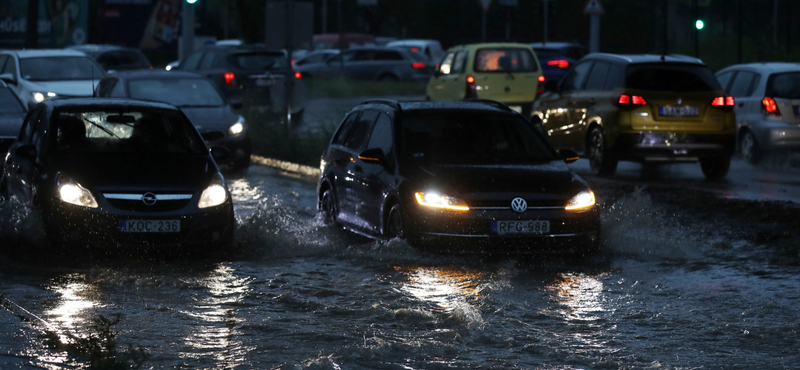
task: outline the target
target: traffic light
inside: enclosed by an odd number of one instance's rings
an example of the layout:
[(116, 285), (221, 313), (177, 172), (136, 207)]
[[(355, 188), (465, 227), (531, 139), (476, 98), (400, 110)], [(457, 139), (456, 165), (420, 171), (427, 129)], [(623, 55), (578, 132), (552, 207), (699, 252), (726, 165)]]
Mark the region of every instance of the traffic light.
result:
[(695, 26), (697, 30), (702, 30), (704, 27), (704, 21), (699, 19), (695, 21)]
[(194, 4), (198, 1), (196, 0), (186, 0), (187, 3), (192, 4)]

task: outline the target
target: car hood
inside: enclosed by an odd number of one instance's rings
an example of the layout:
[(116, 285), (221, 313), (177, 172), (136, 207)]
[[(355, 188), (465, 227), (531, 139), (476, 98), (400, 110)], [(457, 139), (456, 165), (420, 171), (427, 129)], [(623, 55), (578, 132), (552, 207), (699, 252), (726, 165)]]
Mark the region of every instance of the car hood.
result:
[(59, 156), (56, 168), (87, 188), (102, 191), (199, 191), (206, 187), (210, 182), (214, 174), (218, 172), (217, 167), (209, 155), (153, 155), (137, 153), (132, 154), (84, 153), (67, 153)]
[(538, 164), (493, 164), (481, 165), (441, 164), (420, 166), (417, 176), (421, 188), (417, 191), (436, 191), (460, 198), (474, 204), (502, 200), (509, 200), (515, 197), (522, 197), (531, 202), (548, 203), (552, 202), (559, 203), (572, 197), (588, 187), (587, 183), (577, 175), (560, 159)]
[(239, 115), (228, 106), (226, 105), (215, 107), (179, 107), (201, 134), (210, 131), (225, 131), (232, 125), (237, 122)]
[(20, 131), (21, 126), (24, 120), (26, 113), (22, 113), (14, 114), (0, 114), (0, 138), (17, 137)]
[(80, 80), (58, 81), (27, 81), (26, 83), (30, 91), (35, 92), (44, 92), (42, 93), (52, 92), (62, 97), (92, 97), (94, 93), (94, 88), (102, 76), (98, 76), (97, 80)]

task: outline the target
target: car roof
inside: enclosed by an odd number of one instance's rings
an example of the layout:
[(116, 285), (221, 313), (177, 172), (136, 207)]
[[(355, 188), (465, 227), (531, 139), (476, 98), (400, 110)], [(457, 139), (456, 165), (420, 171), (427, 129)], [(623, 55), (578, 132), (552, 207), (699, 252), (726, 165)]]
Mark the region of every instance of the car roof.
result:
[(586, 47), (582, 44), (570, 42), (547, 42), (545, 43), (540, 42), (536, 43), (530, 43), (529, 45), (534, 48), (543, 49), (559, 49), (567, 47), (576, 47), (585, 49)]
[(71, 49), (83, 51), (95, 51), (100, 52), (114, 50), (119, 50), (140, 51), (140, 49), (131, 47), (127, 47), (123, 46), (106, 44), (84, 44), (80, 45), (76, 45), (68, 46), (67, 49)]
[(258, 44), (250, 44), (248, 45), (207, 45), (202, 47), (196, 50), (211, 51), (209, 50), (222, 51), (228, 51), (232, 53), (245, 52), (257, 52), (278, 53), (285, 54), (285, 50), (281, 49), (272, 48), (268, 48), (264, 45)]
[(591, 53), (584, 57), (584, 59), (602, 59), (620, 61), (630, 64), (656, 63), (660, 62), (673, 63), (685, 63), (706, 65), (701, 59), (688, 56), (672, 54), (666, 55), (644, 54), (622, 54), (600, 53)]
[(397, 40), (389, 42), (385, 45), (390, 47), (395, 46), (409, 45), (432, 44), (440, 44), (439, 40), (429, 39), (405, 39), (403, 40)]
[(451, 49), (474, 48), (494, 48), (521, 47), (525, 48), (531, 46), (525, 43), (503, 42), (497, 42), (495, 43), (482, 43), (462, 44), (453, 46)]
[(420, 114), (433, 111), (464, 112), (480, 112), (498, 114), (505, 114), (518, 116), (518, 114), (500, 102), (485, 99), (481, 100), (439, 101), (400, 101), (385, 99), (377, 99), (373, 100), (365, 100), (358, 106), (354, 110), (371, 105), (379, 104), (386, 105), (405, 114)]
[(798, 71), (800, 71), (800, 63), (778, 62), (766, 62), (762, 63), (754, 63), (738, 64), (729, 66), (724, 68), (717, 73), (733, 69), (747, 68), (764, 72), (775, 73)]
[(66, 99), (58, 99), (46, 100), (42, 103), (48, 103), (52, 104), (54, 108), (78, 108), (97, 109), (110, 108), (114, 109), (131, 107), (132, 108), (151, 108), (173, 110), (178, 111), (178, 108), (169, 104), (149, 101), (139, 100), (128, 98), (68, 98)]
[(194, 72), (177, 70), (171, 71), (160, 69), (140, 69), (138, 70), (131, 70), (119, 71), (109, 74), (109, 76), (117, 76), (123, 79), (141, 79), (164, 78), (168, 79), (175, 78), (205, 78), (204, 76)]
[(22, 59), (26, 58), (47, 57), (79, 56), (87, 56), (84, 52), (72, 49), (27, 49), (23, 50), (8, 50), (4, 52), (10, 52), (15, 54)]

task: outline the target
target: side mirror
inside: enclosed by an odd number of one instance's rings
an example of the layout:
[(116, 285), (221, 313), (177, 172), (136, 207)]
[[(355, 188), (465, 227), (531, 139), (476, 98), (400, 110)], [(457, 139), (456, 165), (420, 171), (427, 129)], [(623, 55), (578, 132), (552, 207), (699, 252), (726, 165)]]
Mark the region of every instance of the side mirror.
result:
[(230, 98), (230, 103), (233, 108), (237, 110), (239, 110), (243, 105), (243, 103), (241, 99), (239, 98)]
[(19, 158), (31, 161), (36, 161), (37, 152), (36, 147), (32, 144), (27, 144), (20, 146), (14, 150), (14, 154)]
[(13, 74), (9, 73), (2, 73), (4, 74), (0, 74), (0, 80), (16, 85), (17, 82), (15, 77)]
[(580, 158), (579, 157), (578, 153), (571, 149), (562, 148), (557, 150), (558, 153), (563, 160), (567, 163), (572, 163), (578, 160)]
[(383, 163), (385, 159), (385, 155), (382, 149), (376, 148), (368, 149), (364, 151), (359, 154), (358, 158), (366, 162), (373, 163)]
[(557, 92), (558, 88), (558, 82), (554, 80), (549, 80), (548, 82), (547, 80), (544, 87), (545, 91), (552, 92)]
[(223, 160), (229, 157), (231, 153), (230, 154), (230, 150), (224, 147), (219, 146), (215, 146), (209, 149), (212, 157), (215, 161)]

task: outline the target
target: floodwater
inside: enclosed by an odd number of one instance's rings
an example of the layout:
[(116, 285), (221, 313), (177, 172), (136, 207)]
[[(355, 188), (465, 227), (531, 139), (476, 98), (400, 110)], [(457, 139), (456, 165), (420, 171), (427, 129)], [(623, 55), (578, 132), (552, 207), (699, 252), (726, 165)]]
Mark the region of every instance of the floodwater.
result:
[[(604, 252), (584, 263), (550, 258), (521, 259), (431, 255), (414, 249), (400, 241), (374, 242), (324, 228), (315, 216), (314, 183), (255, 165), (245, 175), (228, 179), (236, 201), (240, 253), (223, 259), (186, 261), (140, 259), (93, 262), (21, 259), (0, 253), (0, 369), (75, 369), (108, 366), (151, 368), (214, 369), (769, 369), (797, 368), (800, 361), (800, 268), (796, 259), (787, 261), (780, 250), (731, 237), (703, 223), (686, 224), (664, 211), (644, 192), (637, 191), (603, 205)], [(31, 229), (24, 210), (7, 203), (0, 208), (0, 250), (26, 245), (19, 237)]]

